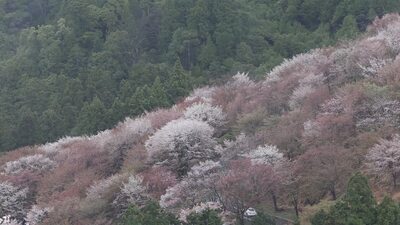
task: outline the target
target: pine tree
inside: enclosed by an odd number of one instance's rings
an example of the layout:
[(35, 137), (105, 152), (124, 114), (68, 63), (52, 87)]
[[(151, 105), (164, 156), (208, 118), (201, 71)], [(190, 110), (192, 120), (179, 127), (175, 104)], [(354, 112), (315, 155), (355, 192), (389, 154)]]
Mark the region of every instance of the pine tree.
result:
[(191, 87), (190, 81), (191, 82), (190, 76), (185, 72), (179, 59), (177, 59), (174, 66), (172, 73), (170, 75), (168, 82), (168, 88), (167, 92), (169, 96), (172, 101), (176, 101), (180, 97), (188, 95)]
[(323, 210), (319, 212), (311, 219), (312, 225), (376, 225), (376, 219), (377, 215), (376, 210), (376, 202), (374, 198), (373, 194), (369, 186), (367, 178), (357, 172), (350, 180), (348, 186), (347, 191), (344, 197), (335, 204), (331, 209), (329, 213), (325, 213)]
[(151, 85), (150, 94), (151, 102), (152, 106), (157, 107), (166, 107), (170, 105), (170, 101), (169, 100), (165, 89), (162, 83), (161, 84), (161, 79), (157, 76), (152, 86)]
[(351, 15), (344, 17), (344, 19), (341, 27), (337, 32), (336, 37), (339, 39), (351, 39), (355, 37), (359, 34), (359, 30), (358, 28), (356, 19)]
[(384, 199), (377, 208), (377, 220), (376, 224), (383, 225), (399, 225), (400, 223), (400, 211), (399, 207), (393, 200), (388, 197), (385, 197)]
[(359, 173), (355, 174), (350, 180), (348, 185), (347, 192), (344, 198), (344, 202), (349, 206), (351, 214), (358, 218), (362, 220), (365, 225), (371, 225), (375, 224), (376, 212), (376, 202), (374, 198), (373, 194), (371, 190), (366, 177)]
[(102, 101), (97, 97), (95, 97), (90, 104), (86, 103), (82, 109), (79, 116), (76, 127), (74, 129), (74, 133), (77, 134), (94, 134), (95, 132), (103, 130), (107, 128), (107, 125), (109, 120), (107, 111)]

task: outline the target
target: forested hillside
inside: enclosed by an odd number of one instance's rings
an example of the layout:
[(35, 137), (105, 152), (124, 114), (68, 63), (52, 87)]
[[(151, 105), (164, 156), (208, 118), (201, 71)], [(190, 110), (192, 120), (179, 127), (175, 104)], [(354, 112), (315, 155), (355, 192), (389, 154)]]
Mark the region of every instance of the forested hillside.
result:
[[(52, 143), (21, 148), (3, 154), (0, 158), (0, 216), (10, 215), (14, 224), (66, 224), (83, 225), (90, 224), (107, 225), (111, 224), (134, 225), (148, 224), (161, 225), (199, 225), (211, 220), (213, 225), (230, 224), (245, 225), (244, 212), (251, 206), (259, 212), (250, 225), (272, 225), (278, 220), (287, 220), (306, 225), (393, 225), (399, 223), (400, 209), (395, 201), (399, 201), (400, 155), (400, 14), (388, 14), (381, 18), (377, 17), (361, 36), (351, 41), (344, 41), (331, 47), (319, 48), (297, 55), (275, 67), (258, 81), (251, 80), (247, 74), (239, 73), (225, 83), (195, 89), (191, 94), (169, 108), (157, 109), (134, 118), (128, 118), (115, 127), (90, 136), (66, 137)], [(175, 71), (182, 71), (180, 64), (175, 63)], [(95, 101), (102, 104), (98, 96)]]
[(66, 135), (92, 134), (113, 126), (127, 116), (134, 116), (159, 107), (168, 107), (188, 94), (192, 88), (200, 85), (220, 83), (236, 71), (248, 71), (252, 78), (260, 79), (274, 66), (298, 53), (317, 47), (333, 44), (339, 39), (344, 40), (354, 37), (366, 28), (373, 18), (399, 9), (399, 0), (233, 0), (21, 0), (0, 0), (0, 151), (8, 150), (27, 145), (49, 142)]

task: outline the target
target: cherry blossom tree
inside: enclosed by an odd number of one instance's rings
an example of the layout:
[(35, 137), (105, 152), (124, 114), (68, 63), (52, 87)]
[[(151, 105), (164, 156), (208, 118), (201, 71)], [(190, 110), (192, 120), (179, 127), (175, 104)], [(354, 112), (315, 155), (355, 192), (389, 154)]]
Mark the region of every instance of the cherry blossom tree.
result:
[(283, 155), (276, 146), (268, 145), (263, 145), (265, 146), (260, 146), (246, 154), (242, 155), (244, 156), (251, 159), (252, 163), (255, 164), (264, 164), (274, 166), (279, 165), (284, 159)]
[(187, 217), (191, 215), (192, 213), (199, 214), (207, 210), (222, 211), (222, 206), (220, 203), (216, 202), (204, 202), (206, 203), (201, 203), (191, 208), (182, 209), (179, 214), (179, 220), (185, 223), (187, 223)]
[(270, 198), (269, 188), (274, 181), (273, 177), (273, 170), (271, 166), (263, 165), (253, 165), (250, 160), (246, 159), (244, 160), (231, 161), (229, 170), (218, 179), (216, 183), (216, 190), (219, 200), (224, 207), (235, 214), (240, 224), (244, 224), (244, 212), (250, 207), (258, 204)]
[(232, 80), (227, 83), (227, 86), (229, 86), (232, 88), (241, 88), (250, 86), (254, 86), (256, 84), (248, 77), (248, 73), (242, 73), (238, 72), (235, 76), (232, 77)]
[(379, 143), (369, 150), (369, 152), (366, 157), (367, 161), (366, 165), (369, 169), (369, 173), (376, 175), (378, 179), (383, 180), (387, 180), (387, 179), (391, 180), (394, 187), (396, 187), (398, 178), (400, 174), (400, 136), (396, 134), (391, 140), (382, 139)]
[(26, 216), (26, 217), (25, 221), (30, 225), (38, 225), (49, 215), (47, 214), (53, 210), (51, 207), (40, 207), (36, 205), (34, 205), (29, 211)]
[(145, 145), (151, 159), (157, 164), (164, 165), (170, 168), (181, 177), (185, 175), (192, 166), (201, 161), (214, 158), (216, 154), (215, 148), (216, 142), (212, 137), (214, 129), (206, 123), (200, 121), (179, 119), (172, 121), (158, 131), (146, 141), (146, 145)]
[(227, 164), (230, 160), (234, 160), (238, 159), (241, 155), (246, 154), (246, 152), (250, 149), (254, 148), (255, 146), (254, 142), (251, 137), (246, 136), (243, 132), (234, 139), (235, 140), (224, 140), (224, 141), (223, 145), (218, 145), (217, 148), (218, 153), (221, 155), (220, 161), (223, 165)]
[(298, 107), (303, 103), (304, 99), (312, 93), (316, 91), (323, 83), (325, 78), (322, 74), (314, 75), (316, 74), (311, 74), (306, 76), (299, 81), (299, 85), (293, 92), (291, 97), (289, 101), (289, 106), (293, 109), (297, 108)]
[(309, 150), (298, 158), (296, 162), (297, 175), (299, 176), (299, 180), (304, 191), (303, 192), (308, 201), (312, 203), (317, 201), (328, 192), (334, 200), (335, 200), (340, 192), (344, 189), (353, 168), (354, 163), (352, 160), (352, 153), (336, 146), (322, 146), (318, 148)]
[(152, 167), (151, 169), (147, 170), (140, 174), (143, 178), (143, 182), (146, 187), (149, 194), (154, 198), (158, 200), (161, 196), (165, 194), (167, 189), (172, 186), (174, 186), (177, 182), (176, 176), (165, 168), (163, 167)]
[(115, 199), (112, 204), (119, 212), (123, 212), (125, 210), (131, 205), (142, 206), (147, 202), (148, 198), (146, 191), (146, 187), (143, 184), (143, 178), (140, 176), (137, 176), (133, 175), (129, 177), (127, 182), (123, 184), (120, 190), (120, 192)]
[(132, 204), (136, 203), (135, 204), (141, 203), (145, 200), (144, 194), (146, 190), (142, 183), (143, 183), (143, 178), (139, 176), (130, 176), (127, 183), (124, 183), (122, 188), (121, 189), (121, 194), (126, 197), (127, 197), (127, 201)]
[(13, 218), (20, 220), (24, 218), (26, 211), (27, 200), (28, 190), (27, 188), (19, 188), (12, 185), (11, 183), (7, 182), (1, 182), (0, 185), (0, 217), (4, 216), (9, 215)]
[(41, 154), (36, 154), (38, 155), (35, 155), (23, 157), (15, 161), (9, 162), (7, 162), (4, 169), (7, 174), (17, 174), (22, 172), (25, 171), (37, 172), (48, 171), (52, 169), (56, 166), (56, 162)]
[(121, 175), (114, 175), (112, 176), (107, 178), (99, 181), (97, 181), (88, 188), (87, 193), (87, 199), (91, 201), (95, 201), (98, 199), (105, 199), (105, 194), (106, 196), (109, 192), (113, 192), (118, 190), (122, 182), (124, 177)]
[(215, 89), (215, 87), (212, 87), (206, 86), (204, 87), (195, 89), (185, 100), (185, 101), (190, 102), (199, 99), (204, 102), (206, 102), (208, 103), (212, 101), (212, 97), (214, 93)]
[(384, 40), (389, 48), (396, 54), (398, 54), (400, 51), (400, 20), (398, 19), (391, 22), (391, 23), (387, 25), (386, 29), (383, 29), (379, 31), (375, 38), (377, 39)]
[(280, 210), (278, 206), (278, 195), (282, 186), (282, 181), (284, 174), (282, 171), (283, 168), (286, 167), (287, 161), (284, 156), (279, 150), (276, 146), (268, 145), (263, 145), (265, 146), (260, 146), (246, 154), (243, 155), (251, 160), (252, 164), (259, 167), (261, 166), (269, 167), (268, 173), (265, 174), (267, 181), (269, 182), (267, 191), (271, 196), (275, 210), (278, 211)]
[(280, 81), (284, 77), (295, 75), (311, 73), (318, 74), (322, 72), (321, 70), (331, 63), (330, 62), (329, 58), (325, 55), (323, 50), (317, 49), (303, 54), (299, 54), (295, 56), (291, 59), (286, 59), (279, 65), (273, 68), (271, 72), (266, 75), (266, 80), (263, 85), (270, 85), (271, 83)]
[(6, 216), (0, 219), (0, 221), (3, 220), (3, 222), (1, 222), (1, 225), (22, 225), (22, 223), (15, 219), (10, 218), (9, 214), (8, 216)]
[(205, 103), (198, 103), (193, 105), (186, 110), (184, 114), (184, 119), (195, 120), (205, 122), (214, 127), (218, 127), (222, 126), (225, 122), (225, 116), (220, 107), (216, 106), (212, 106), (211, 104)]
[(180, 208), (190, 208), (202, 202), (206, 202), (215, 200), (216, 198), (213, 188), (215, 182), (218, 176), (218, 172), (221, 170), (221, 166), (218, 162), (210, 161), (205, 161), (193, 166), (186, 176), (180, 182), (173, 186), (167, 189), (167, 192), (161, 197), (160, 201), (160, 205), (165, 208), (172, 210)]

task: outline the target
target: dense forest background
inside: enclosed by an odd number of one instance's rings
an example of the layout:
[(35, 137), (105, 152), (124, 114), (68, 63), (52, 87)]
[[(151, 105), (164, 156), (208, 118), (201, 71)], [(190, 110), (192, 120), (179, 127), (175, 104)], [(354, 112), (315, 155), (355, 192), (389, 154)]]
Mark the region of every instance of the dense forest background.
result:
[(373, 18), (400, 9), (400, 2), (395, 0), (246, 0), (14, 0), (0, 0), (0, 152), (22, 146), (53, 141), (65, 135), (92, 134), (112, 126), (127, 116), (134, 116), (158, 107), (167, 107), (189, 93), (194, 86), (219, 83), (235, 71), (248, 71), (253, 79), (259, 79), (284, 59), (309, 49), (334, 44), (338, 39), (343, 40), (355, 37), (359, 32), (364, 31)]

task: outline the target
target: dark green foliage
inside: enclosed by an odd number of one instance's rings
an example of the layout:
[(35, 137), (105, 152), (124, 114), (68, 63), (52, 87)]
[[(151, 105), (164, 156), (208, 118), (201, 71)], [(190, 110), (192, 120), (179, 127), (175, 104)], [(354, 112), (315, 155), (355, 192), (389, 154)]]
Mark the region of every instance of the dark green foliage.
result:
[(167, 92), (170, 97), (172, 101), (176, 101), (179, 97), (184, 96), (188, 94), (191, 86), (191, 81), (189, 76), (184, 70), (179, 60), (177, 60), (173, 68), (173, 70), (168, 81), (168, 85)]
[(335, 204), (328, 213), (324, 211), (317, 212), (311, 220), (312, 225), (390, 225), (395, 225), (400, 224), (399, 217), (400, 219), (400, 210), (399, 206), (387, 197), (377, 206), (371, 190), (368, 184), (367, 178), (358, 173), (359, 174), (354, 175), (349, 182), (347, 192), (344, 197)]
[(346, 195), (344, 197), (343, 201), (345, 204), (341, 210), (349, 208), (351, 212), (351, 216), (356, 217), (361, 220), (363, 224), (370, 225), (375, 224), (376, 212), (376, 202), (374, 198), (373, 194), (368, 183), (368, 179), (364, 176), (358, 173), (352, 177), (349, 182)]
[(130, 207), (127, 211), (123, 216), (121, 220), (120, 225), (174, 225), (178, 225), (180, 224), (176, 218), (172, 215), (163, 211), (157, 203), (151, 202), (147, 204), (147, 205), (140, 209), (135, 206)]
[(189, 93), (192, 88), (204, 83), (217, 82), (238, 71), (250, 72), (252, 76), (259, 78), (284, 58), (317, 47), (332, 44), (339, 38), (353, 38), (366, 27), (375, 16), (400, 9), (400, 2), (396, 0), (334, 0), (320, 1), (316, 0), (262, 1), (236, 0), (165, 0), (70, 0), (66, 1), (50, 0), (0, 0), (0, 152), (25, 145), (49, 142), (66, 135), (95, 133), (100, 129), (110, 128), (126, 116), (134, 116), (159, 107), (167, 107)]
[(276, 223), (276, 221), (271, 217), (263, 213), (259, 212), (257, 216), (251, 221), (251, 225), (275, 225)]
[(385, 197), (384, 199), (377, 208), (377, 219), (376, 224), (383, 225), (399, 225), (400, 223), (400, 209), (398, 205), (391, 199), (389, 197)]
[(336, 34), (337, 38), (344, 39), (351, 39), (355, 37), (356, 37), (359, 32), (359, 30), (357, 26), (357, 22), (355, 18), (351, 15), (349, 15), (344, 18), (342, 26), (340, 28)]
[(207, 209), (201, 213), (195, 214), (197, 213), (193, 213), (188, 216), (186, 225), (221, 225), (223, 224), (220, 218), (219, 217), (217, 212), (213, 210)]
[(104, 105), (100, 99), (96, 97), (95, 97), (91, 103), (89, 104), (85, 104), (82, 109), (82, 110), (79, 115), (78, 120), (77, 126), (75, 129), (75, 133), (79, 135), (80, 134), (93, 134), (97, 131), (99, 131), (105, 129), (108, 119), (108, 114), (106, 109)]

